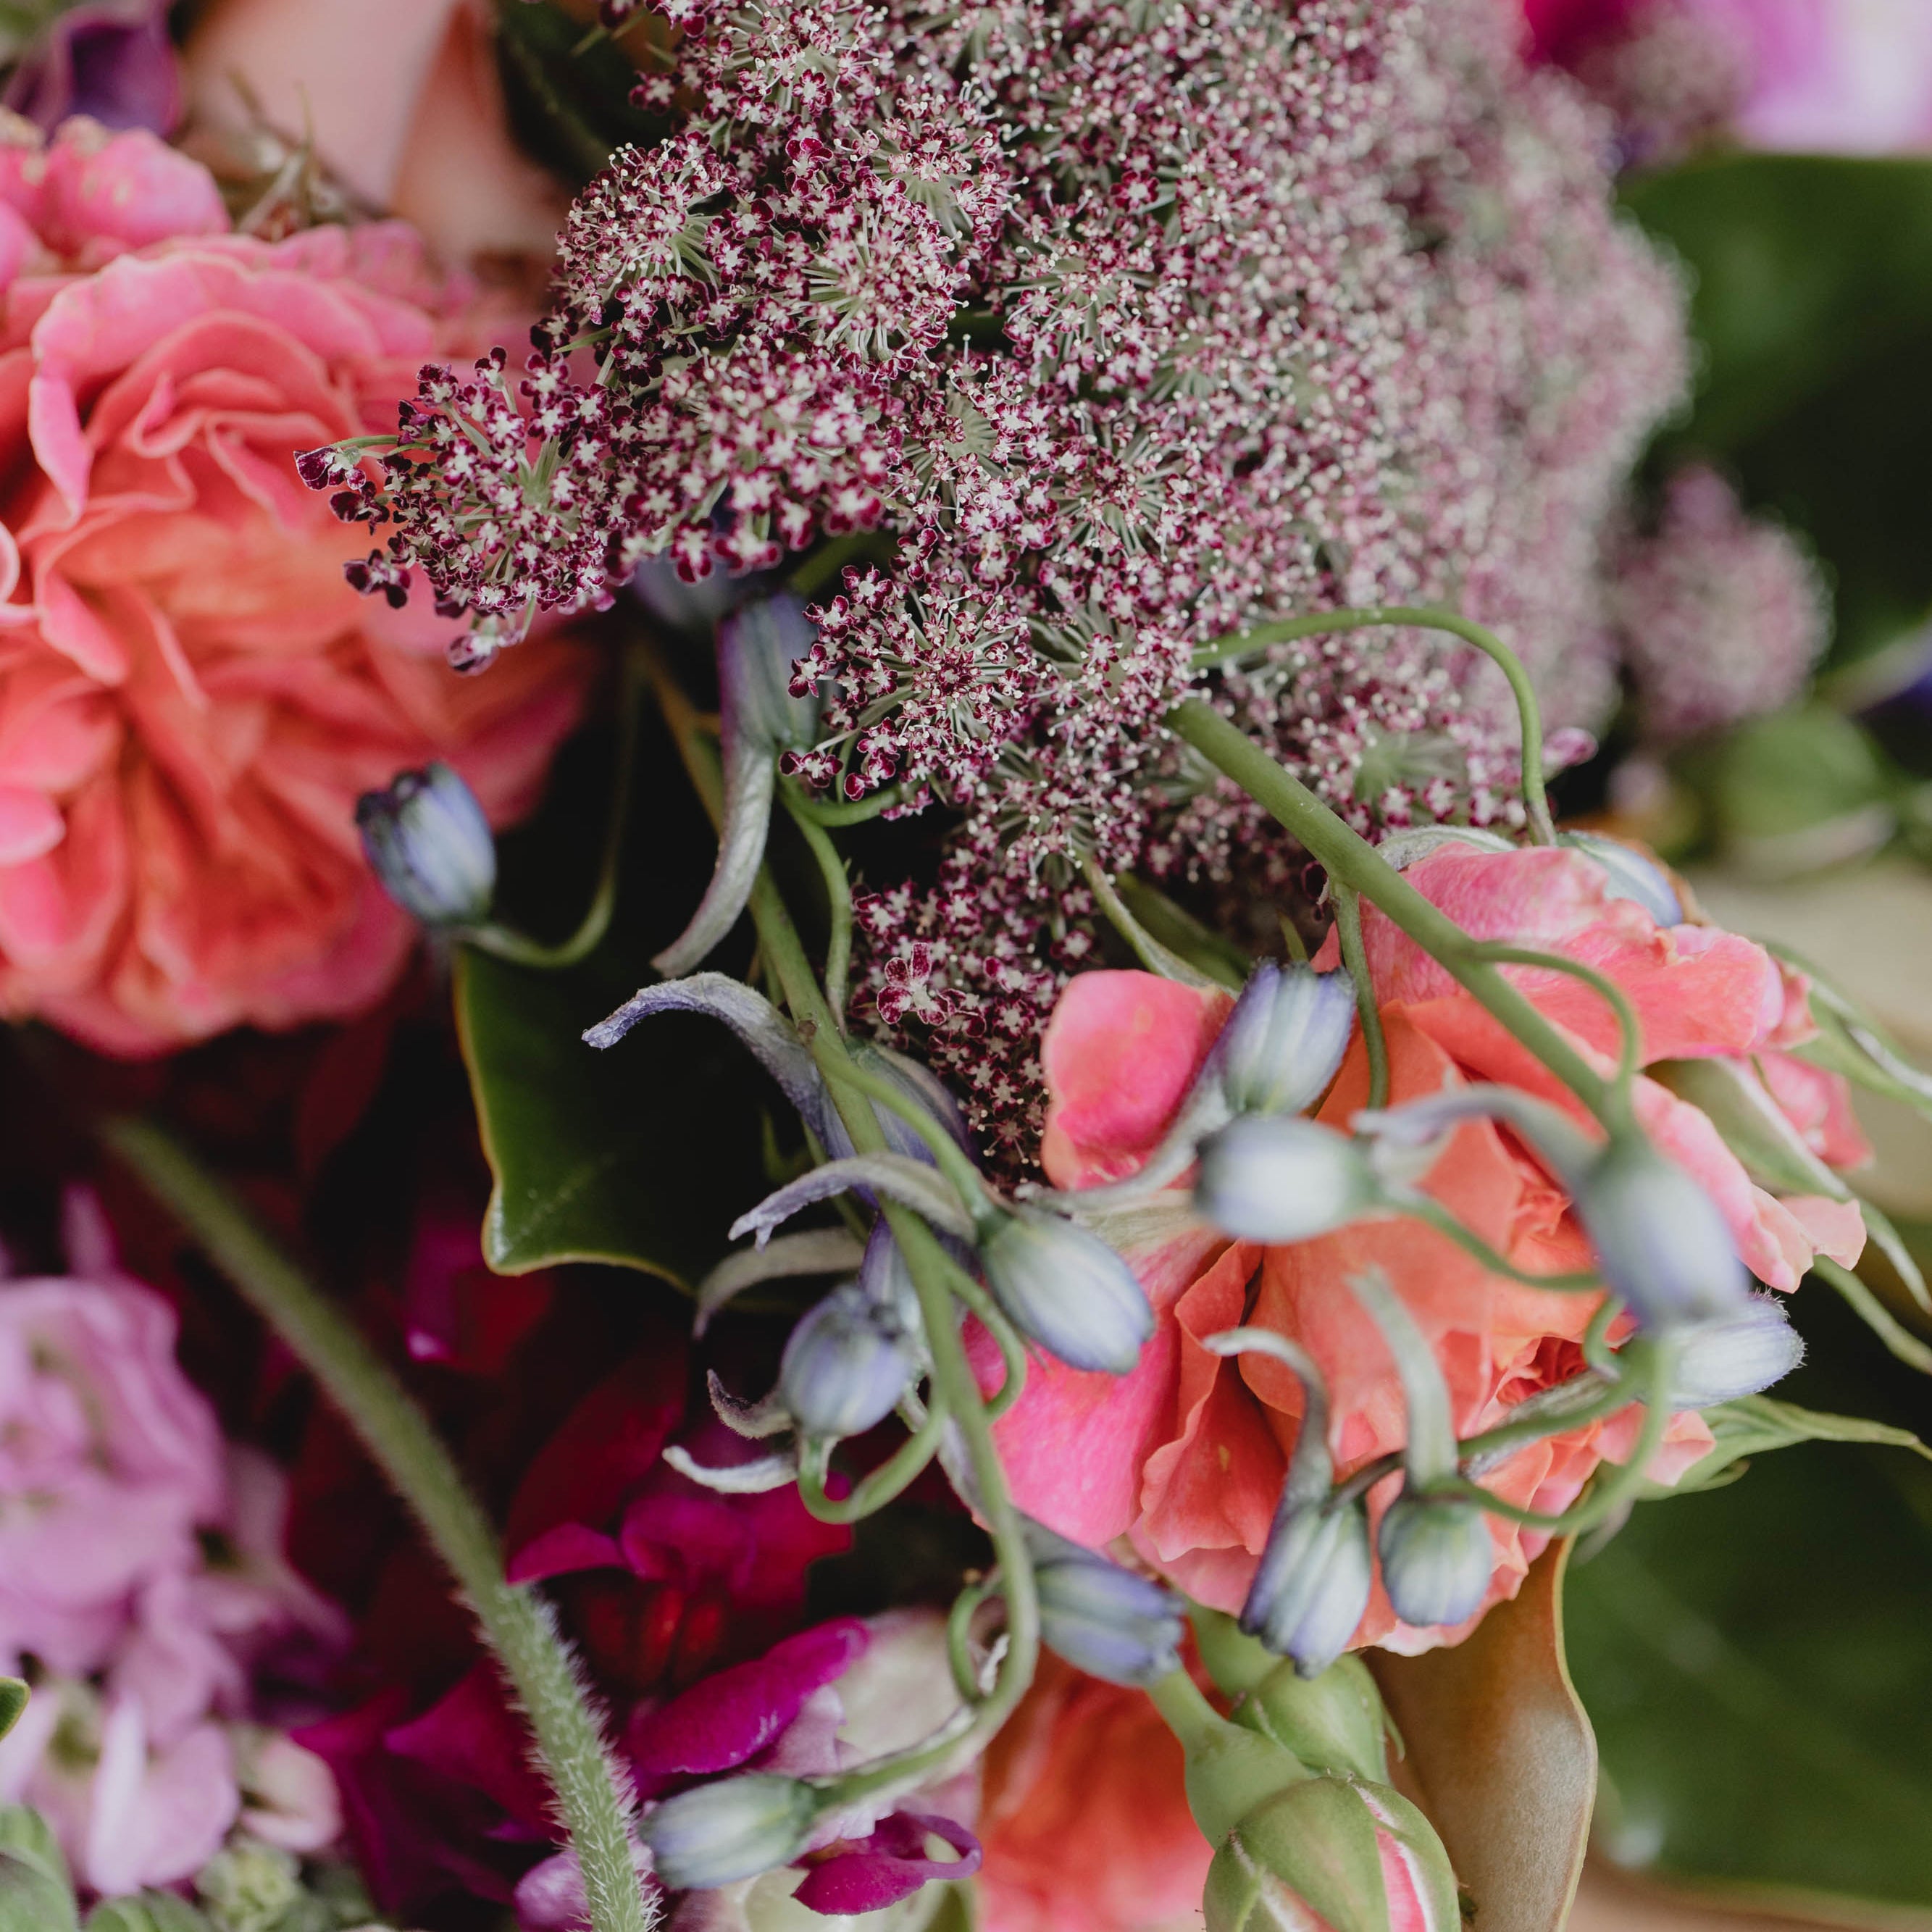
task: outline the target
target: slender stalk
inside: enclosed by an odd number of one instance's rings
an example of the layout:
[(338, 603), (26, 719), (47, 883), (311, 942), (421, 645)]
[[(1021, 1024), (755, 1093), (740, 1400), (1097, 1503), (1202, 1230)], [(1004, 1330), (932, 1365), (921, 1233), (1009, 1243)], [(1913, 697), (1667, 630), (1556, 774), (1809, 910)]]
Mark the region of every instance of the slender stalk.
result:
[(1600, 1276), (1588, 1270), (1541, 1275), (1519, 1268), (1437, 1201), (1418, 1190), (1404, 1190), (1389, 1194), (1389, 1204), (1395, 1213), (1421, 1221), (1460, 1246), (1487, 1270), (1527, 1287), (1563, 1293), (1597, 1291), (1603, 1287)]
[(886, 1506), (913, 1484), (937, 1454), (948, 1418), (944, 1406), (935, 1402), (928, 1409), (925, 1420), (891, 1456), (859, 1481), (844, 1498), (832, 1498), (824, 1486), (823, 1461), (801, 1463), (798, 1484), (800, 1497), (808, 1512), (820, 1521), (833, 1524), (854, 1523)]
[(781, 784), (780, 796), (818, 865), (826, 890), (830, 924), (824, 980), (827, 1004), (842, 1029), (848, 998), (848, 981), (854, 932), (854, 911), (850, 884), (843, 861), (821, 824), (804, 808), (802, 794), (794, 782), (786, 780)]
[(1223, 664), (1258, 649), (1298, 639), (1370, 628), (1414, 628), (1432, 629), (1456, 636), (1487, 656), (1502, 670), (1512, 690), (1520, 714), (1522, 792), (1531, 836), (1540, 844), (1554, 844), (1556, 836), (1543, 776), (1543, 735), (1538, 699), (1528, 676), (1516, 655), (1487, 628), (1453, 612), (1432, 608), (1398, 606), (1348, 609), (1313, 614), (1256, 627), (1252, 632), (1222, 638), (1196, 650), (1193, 661), (1197, 669)]
[(1228, 1721), (1219, 1714), (1184, 1668), (1154, 1680), (1147, 1691), (1167, 1726), (1186, 1749), (1196, 1750), (1213, 1742), (1228, 1725)]
[(1082, 875), (1105, 915), (1148, 971), (1184, 985), (1205, 990), (1221, 990), (1216, 981), (1158, 940), (1142, 926), (1122, 900), (1098, 860), (1090, 854), (1082, 860)]
[(869, 820), (905, 802), (903, 788), (896, 784), (884, 787), (855, 802), (842, 804), (826, 802), (800, 794), (799, 809), (824, 827), (837, 828)]
[(1190, 698), (1168, 714), (1168, 726), (1262, 804), (1340, 882), (1372, 903), (1435, 958), (1607, 1126), (1620, 1118), (1610, 1088), (1565, 1036), (1495, 967), (1472, 954), (1478, 944), (1410, 884), (1310, 790), (1204, 700)]
[(606, 1747), (600, 1721), (545, 1601), (527, 1588), (506, 1582), (501, 1551), (491, 1525), (424, 1415), (340, 1310), (306, 1279), (228, 1189), (159, 1126), (123, 1120), (104, 1129), (109, 1145), (194, 1235), (209, 1257), (294, 1352), (354, 1428), (368, 1453), (416, 1516), (467, 1601), (535, 1733), (536, 1759), (548, 1779), (582, 1870), (595, 1932), (647, 1932), (653, 1922), (632, 1863), (628, 1782)]
[(624, 652), (620, 683), (620, 733), (610, 806), (597, 882), (590, 904), (575, 932), (562, 941), (549, 945), (494, 922), (466, 930), (461, 935), (466, 943), (512, 963), (556, 970), (577, 964), (594, 950), (608, 931), (616, 901), (620, 865), (626, 831), (638, 734), (640, 701), (647, 670), (642, 649), (634, 645)]
[(1332, 886), (1336, 924), (1343, 964), (1353, 982), (1369, 1067), (1368, 1108), (1376, 1111), (1386, 1106), (1389, 1089), (1389, 1066), (1386, 1041), (1365, 953), (1360, 923), (1358, 896), (1352, 887), (1337, 883)]

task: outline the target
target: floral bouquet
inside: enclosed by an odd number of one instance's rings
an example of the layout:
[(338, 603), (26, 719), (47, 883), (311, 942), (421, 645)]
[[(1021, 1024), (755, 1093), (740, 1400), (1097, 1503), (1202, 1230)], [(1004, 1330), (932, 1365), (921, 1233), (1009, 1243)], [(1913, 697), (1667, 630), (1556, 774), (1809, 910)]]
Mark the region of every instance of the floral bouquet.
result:
[(1932, 932), (1925, 436), (1932, 428), (1932, 14), (1746, 0), (39, 0), (0, 17), (0, 994), (8, 1005), (0, 1242), (0, 1932), (1462, 1932), (1646, 1926), (1672, 1887), (1817, 1924), (1932, 1926), (1932, 1483), (1921, 1466), (1932, 1352), (1932, 1024), (1915, 980)]

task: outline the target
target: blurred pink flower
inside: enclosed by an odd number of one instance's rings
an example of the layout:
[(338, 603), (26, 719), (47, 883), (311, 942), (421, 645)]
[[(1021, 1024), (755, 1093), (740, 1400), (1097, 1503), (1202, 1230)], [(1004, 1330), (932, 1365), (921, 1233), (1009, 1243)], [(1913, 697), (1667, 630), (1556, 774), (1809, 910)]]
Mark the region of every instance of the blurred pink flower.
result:
[(200, 114), (217, 122), (236, 122), (244, 108), (234, 82), (243, 81), (278, 131), (292, 139), (308, 133), (324, 164), (371, 206), (409, 220), (450, 262), (488, 252), (549, 257), (568, 200), (558, 184), (518, 150), (508, 133), (486, 6), (478, 0), (215, 0), (203, 10), (186, 49), (189, 94)]
[(285, 1484), (266, 1457), (225, 1444), (212, 1409), (174, 1361), (175, 1316), (162, 1298), (116, 1270), (92, 1208), (80, 1201), (70, 1209), (70, 1250), (82, 1276), (0, 1282), (0, 1666), (34, 1672), (35, 1692), (20, 1724), (0, 1744), (0, 1801), (33, 1803), (49, 1818), (83, 1885), (106, 1894), (184, 1879), (212, 1855), (247, 1802), (276, 1841), (316, 1850), (338, 1830), (332, 1786), (320, 1764), (281, 1736), (250, 1726), (250, 1666), (267, 1646), (295, 1639), (328, 1645), (344, 1635), (338, 1615), (290, 1570), (280, 1554)]
[[(1649, 118), (1683, 86), (1684, 70), (1694, 64), (1724, 79), (1730, 132), (1749, 146), (1772, 149), (1880, 154), (1932, 148), (1932, 10), (1921, 0), (1522, 0), (1535, 55), (1576, 70), (1589, 84), (1604, 83), (1614, 104), (1640, 122)], [(1646, 58), (1646, 48), (1669, 49), (1667, 59)]]
[(351, 1012), (372, 1001), (402, 967), (414, 933), (369, 877), (352, 816), (356, 796), (435, 756), (458, 767), (497, 821), (525, 808), (578, 708), (584, 658), (551, 639), (482, 681), (457, 681), (442, 662), (440, 624), (423, 604), (388, 610), (343, 580), (343, 530), (294, 474), (294, 452), (385, 424), (423, 359), (475, 344), (469, 290), (430, 274), (418, 237), (400, 224), (316, 228), (273, 243), (234, 235), (210, 176), (150, 136), (69, 122), (51, 143), (0, 146), (0, 1003), (41, 1015), (106, 1052), (147, 1054), (245, 1022), (274, 1028)]

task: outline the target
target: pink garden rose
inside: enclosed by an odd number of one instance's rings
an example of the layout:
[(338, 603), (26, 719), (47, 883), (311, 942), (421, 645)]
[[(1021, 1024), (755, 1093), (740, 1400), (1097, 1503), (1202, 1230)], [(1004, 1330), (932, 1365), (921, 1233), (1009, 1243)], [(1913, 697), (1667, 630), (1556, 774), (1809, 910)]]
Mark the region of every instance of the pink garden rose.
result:
[(32, 1675), (34, 1694), (18, 1726), (0, 1744), (0, 1802), (32, 1803), (48, 1818), (83, 1886), (106, 1894), (187, 1878), (213, 1854), (245, 1810), (253, 1830), (291, 1850), (321, 1849), (340, 1829), (333, 1787), (322, 1764), (280, 1735), (252, 1724), (250, 1668), (268, 1646), (334, 1642), (342, 1635), (338, 1616), (290, 1570), (280, 1556), (285, 1486), (278, 1469), (256, 1453), (225, 1444), (212, 1409), (174, 1361), (175, 1317), (161, 1297), (117, 1271), (97, 1216), (83, 1201), (70, 1214), (74, 1276), (0, 1282), (0, 1669)]
[(579, 704), (586, 661), (573, 646), (543, 640), (481, 681), (455, 679), (442, 657), (446, 626), (418, 602), (392, 611), (344, 581), (344, 530), (294, 472), (296, 451), (387, 425), (424, 359), (476, 346), (491, 328), (464, 289), (431, 274), (417, 236), (398, 224), (316, 228), (273, 243), (234, 234), (211, 176), (148, 135), (68, 122), (49, 146), (21, 137), (0, 153), (0, 1000), (116, 1054), (148, 1054), (244, 1022), (275, 1028), (352, 1012), (373, 1001), (402, 967), (414, 934), (368, 874), (352, 813), (357, 795), (435, 757), (456, 766), (498, 822), (526, 808)]
[[(1021, 1506), (1069, 1537), (1097, 1547), (1125, 1535), (1142, 1557), (1208, 1604), (1238, 1610), (1264, 1543), (1303, 1408), (1296, 1378), (1271, 1360), (1214, 1355), (1201, 1339), (1244, 1322), (1270, 1327), (1310, 1351), (1328, 1376), (1334, 1402), (1330, 1448), (1342, 1474), (1402, 1445), (1406, 1420), (1400, 1384), (1379, 1330), (1344, 1284), (1378, 1267), (1435, 1345), (1462, 1436), (1495, 1425), (1522, 1400), (1576, 1372), (1594, 1297), (1528, 1288), (1488, 1271), (1435, 1231), (1412, 1220), (1383, 1217), (1296, 1245), (1266, 1249), (1197, 1226), (1131, 1256), (1159, 1317), (1156, 1334), (1128, 1376), (1084, 1374), (1042, 1360), (998, 1432)], [(1546, 949), (1594, 965), (1626, 990), (1641, 1020), (1643, 1062), (1723, 1056), (1762, 1072), (1772, 1097), (1822, 1160), (1842, 1168), (1864, 1156), (1843, 1084), (1785, 1052), (1813, 1033), (1804, 983), (1749, 941), (1696, 924), (1660, 926), (1579, 850), (1486, 850), (1454, 843), (1413, 865), (1408, 882), (1474, 935)], [(1077, 1190), (1133, 1173), (1160, 1138), (1225, 1020), (1230, 1000), (1138, 973), (1092, 972), (1073, 980), (1044, 1037), (1049, 1107), (1042, 1159), (1056, 1185)], [(1550, 1076), (1435, 961), (1366, 907), (1364, 938), (1390, 1050), (1392, 1105), (1466, 1082), (1501, 1082), (1579, 1110)], [(1853, 1261), (1864, 1237), (1856, 1202), (1774, 1196), (1753, 1183), (1705, 1114), (1641, 1076), (1635, 1106), (1646, 1132), (1714, 1196), (1750, 1270), (1773, 1288), (1793, 1289), (1816, 1252)], [(1426, 1190), (1520, 1268), (1552, 1274), (1588, 1267), (1592, 1257), (1565, 1195), (1519, 1141), (1486, 1120), (1460, 1126), (1423, 1183)], [(1566, 1508), (1601, 1461), (1629, 1455), (1642, 1413), (1637, 1408), (1519, 1450), (1484, 1479), (1504, 1498), (1544, 1512)], [(1510, 968), (1510, 977), (1606, 1069), (1616, 1046), (1614, 1022), (1601, 1000), (1576, 980), (1544, 969)], [(1487, 1602), (1511, 1596), (1545, 1538), (1491, 1516), (1496, 1563)], [(1354, 1641), (1412, 1652), (1457, 1634), (1400, 1625), (1378, 1585)], [(1366, 1054), (1358, 1037), (1317, 1117), (1342, 1127), (1366, 1099)], [(1671, 1481), (1711, 1442), (1700, 1417), (1674, 1417), (1650, 1474)], [(1378, 1514), (1397, 1484), (1390, 1477), (1370, 1493)]]

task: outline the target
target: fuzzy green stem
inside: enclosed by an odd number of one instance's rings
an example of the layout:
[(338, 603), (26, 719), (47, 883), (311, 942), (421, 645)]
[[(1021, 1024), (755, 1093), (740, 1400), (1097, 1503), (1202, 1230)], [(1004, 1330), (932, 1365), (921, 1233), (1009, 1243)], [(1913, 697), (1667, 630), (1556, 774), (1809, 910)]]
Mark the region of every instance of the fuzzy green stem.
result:
[(646, 678), (646, 662), (641, 649), (634, 645), (625, 652), (621, 673), (619, 737), (608, 814), (598, 877), (592, 898), (577, 929), (563, 940), (551, 944), (536, 940), (514, 929), (492, 922), (466, 930), (460, 935), (466, 943), (513, 963), (545, 970), (560, 970), (577, 964), (593, 951), (607, 933), (616, 904), (635, 762), (641, 694)]
[(1204, 700), (1190, 698), (1168, 714), (1168, 726), (1269, 811), (1336, 880), (1372, 903), (1445, 968), (1473, 997), (1563, 1082), (1608, 1126), (1619, 1117), (1610, 1088), (1566, 1037), (1496, 968), (1473, 955), (1478, 943), (1418, 891), (1304, 784)]
[(1342, 962), (1353, 982), (1369, 1067), (1368, 1108), (1377, 1111), (1386, 1106), (1389, 1088), (1389, 1066), (1386, 1041), (1366, 956), (1360, 924), (1358, 896), (1350, 886), (1336, 883), (1331, 888), (1335, 905), (1335, 920)]
[(303, 1276), (231, 1192), (163, 1130), (147, 1122), (120, 1120), (103, 1130), (109, 1145), (195, 1238), (205, 1252), (296, 1355), (352, 1426), (369, 1454), (412, 1512), (465, 1597), (535, 1733), (536, 1758), (550, 1783), (583, 1872), (595, 1932), (647, 1932), (653, 1922), (632, 1863), (627, 1782), (604, 1744), (599, 1715), (589, 1700), (547, 1603), (529, 1588), (506, 1582), (498, 1538), (446, 1449), (414, 1402), (344, 1315)]
[(1297, 618), (1258, 626), (1250, 632), (1219, 639), (1196, 650), (1193, 662), (1198, 670), (1219, 666), (1261, 648), (1306, 638), (1370, 628), (1420, 628), (1451, 634), (1478, 650), (1498, 665), (1510, 686), (1520, 715), (1522, 791), (1529, 831), (1534, 842), (1547, 846), (1556, 842), (1543, 776), (1543, 737), (1539, 704), (1528, 675), (1516, 653), (1486, 628), (1453, 612), (1426, 607), (1379, 607), (1309, 614)]

